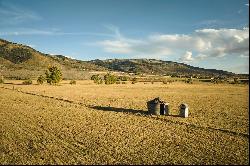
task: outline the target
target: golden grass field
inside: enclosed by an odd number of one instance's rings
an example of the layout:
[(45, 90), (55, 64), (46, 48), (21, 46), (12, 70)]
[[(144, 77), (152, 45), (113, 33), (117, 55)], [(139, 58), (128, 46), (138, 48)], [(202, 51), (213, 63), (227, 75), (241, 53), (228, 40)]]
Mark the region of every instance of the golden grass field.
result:
[[(0, 85), (0, 111), (1, 115), (0, 122), (1, 127), (0, 134), (1, 138), (0, 157), (1, 164), (245, 164), (249, 164), (249, 85), (237, 85), (202, 83), (188, 84), (177, 82), (171, 84), (155, 83), (146, 83), (107, 85), (97, 85), (90, 81), (77, 81), (77, 85), (70, 85), (68, 81), (62, 81), (59, 86), (41, 85), (21, 85), (22, 81), (7, 81)], [(145, 114), (147, 110), (146, 102), (156, 97), (159, 97), (170, 104), (171, 116), (153, 116)], [(178, 117), (178, 106), (184, 102), (189, 105), (189, 118)]]

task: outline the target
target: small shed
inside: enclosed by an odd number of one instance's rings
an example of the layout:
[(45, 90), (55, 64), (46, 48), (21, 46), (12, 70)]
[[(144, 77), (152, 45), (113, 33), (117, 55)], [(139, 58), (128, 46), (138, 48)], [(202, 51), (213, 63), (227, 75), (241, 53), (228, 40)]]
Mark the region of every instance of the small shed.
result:
[(154, 115), (169, 115), (169, 106), (168, 106), (169, 104), (163, 101), (161, 101), (159, 97), (157, 98), (156, 98), (147, 102), (148, 113)]

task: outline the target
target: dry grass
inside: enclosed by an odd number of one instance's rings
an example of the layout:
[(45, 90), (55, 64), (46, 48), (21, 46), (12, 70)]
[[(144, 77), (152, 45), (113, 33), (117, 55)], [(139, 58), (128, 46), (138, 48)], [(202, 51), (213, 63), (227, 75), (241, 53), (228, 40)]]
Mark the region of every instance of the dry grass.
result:
[[(236, 85), (192, 84), (176, 83), (165, 85), (161, 83), (147, 84), (139, 83), (135, 84), (103, 85), (96, 85), (91, 81), (77, 81), (77, 85), (70, 85), (68, 81), (63, 81), (60, 86), (38, 85), (19, 85), (19, 81), (11, 81), (15, 84), (8, 84), (0, 85), (6, 88), (14, 89), (39, 95), (52, 96), (76, 102), (73, 103), (27, 94), (16, 91), (0, 88), (1, 134), (1, 164), (249, 164), (249, 139), (248, 86)], [(169, 103), (172, 115), (178, 115), (178, 106), (185, 101), (190, 107), (190, 118), (183, 118), (171, 116), (152, 117), (144, 114), (146, 110), (146, 101), (158, 96)], [(78, 102), (85, 105), (74, 104)]]

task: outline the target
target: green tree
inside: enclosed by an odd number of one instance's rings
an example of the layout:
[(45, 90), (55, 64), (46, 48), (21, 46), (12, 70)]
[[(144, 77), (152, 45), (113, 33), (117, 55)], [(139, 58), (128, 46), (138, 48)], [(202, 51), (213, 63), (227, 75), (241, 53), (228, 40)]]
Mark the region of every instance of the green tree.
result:
[(97, 75), (92, 75), (91, 78), (91, 80), (95, 80), (99, 78), (99, 74), (95, 74)]
[(113, 75), (112, 75), (109, 73), (107, 73), (104, 77), (105, 84), (114, 84), (117, 80), (117, 78)]
[(32, 80), (30, 79), (23, 81), (23, 83), (21, 84), (27, 85), (31, 85), (32, 84)]
[(102, 78), (98, 77), (98, 78), (94, 80), (94, 83), (98, 84), (102, 84), (103, 82)]
[(46, 78), (42, 75), (40, 75), (37, 80), (37, 82), (39, 85), (43, 84), (46, 80)]
[(93, 75), (91, 76), (91, 80), (94, 80), (94, 83), (98, 84), (102, 84), (103, 82), (102, 78), (99, 76), (99, 74), (95, 75)]
[(62, 79), (62, 75), (61, 71), (58, 67), (54, 66), (50, 67), (49, 66), (48, 71), (47, 69), (45, 73), (46, 77), (47, 83), (51, 84), (55, 84), (59, 83)]

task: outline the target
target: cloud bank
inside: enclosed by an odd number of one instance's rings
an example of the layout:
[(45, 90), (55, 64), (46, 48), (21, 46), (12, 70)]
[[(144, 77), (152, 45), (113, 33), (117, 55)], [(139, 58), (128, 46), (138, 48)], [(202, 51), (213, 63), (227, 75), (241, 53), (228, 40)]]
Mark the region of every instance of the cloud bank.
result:
[(146, 58), (163, 58), (175, 55), (179, 55), (178, 61), (189, 63), (193, 61), (200, 60), (208, 58), (216, 58), (223, 57), (229, 55), (233, 55), (241, 57), (249, 57), (249, 28), (237, 29), (204, 29), (196, 30), (191, 34), (156, 34), (150, 35), (142, 39), (135, 39), (124, 37), (120, 32), (118, 28), (114, 29), (113, 26), (113, 30), (117, 36), (115, 38), (107, 40), (98, 41), (97, 45), (103, 48), (107, 52), (117, 54), (123, 54)]

